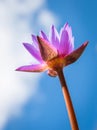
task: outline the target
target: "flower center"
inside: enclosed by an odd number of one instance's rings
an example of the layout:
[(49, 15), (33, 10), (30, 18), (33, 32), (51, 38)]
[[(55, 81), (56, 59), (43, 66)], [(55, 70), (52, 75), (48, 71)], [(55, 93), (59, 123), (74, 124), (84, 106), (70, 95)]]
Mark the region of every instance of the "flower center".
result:
[(47, 61), (47, 64), (49, 68), (56, 70), (59, 68), (63, 68), (65, 63), (64, 62), (64, 58), (62, 57), (55, 57), (54, 59)]

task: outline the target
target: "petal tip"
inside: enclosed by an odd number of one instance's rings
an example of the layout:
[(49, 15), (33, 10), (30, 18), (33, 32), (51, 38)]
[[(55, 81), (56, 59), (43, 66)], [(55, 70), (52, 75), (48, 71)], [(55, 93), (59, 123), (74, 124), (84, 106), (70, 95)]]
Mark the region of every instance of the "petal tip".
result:
[(22, 43), (25, 48), (29, 51), (31, 47), (31, 44), (27, 43)]
[(33, 37), (35, 37), (35, 35), (33, 34), (30, 35)]
[(25, 48), (28, 44), (29, 43), (22, 43)]
[(53, 25), (51, 27), (53, 30), (55, 26)]
[(66, 21), (65, 26), (69, 26), (68, 21), (67, 23)]
[(90, 41), (86, 41), (84, 44), (84, 46), (87, 46), (89, 42)]
[(15, 71), (21, 71), (20, 67), (18, 68), (16, 68)]
[[(36, 36), (38, 40), (41, 38), (41, 37), (37, 35), (38, 36)], [(42, 31), (41, 30), (41, 32), (42, 32)]]
[(32, 34), (31, 36), (33, 41), (34, 41), (35, 37), (36, 36)]
[(38, 42), (38, 46), (40, 42), (42, 38), (42, 37), (37, 35), (37, 37), (36, 35)]

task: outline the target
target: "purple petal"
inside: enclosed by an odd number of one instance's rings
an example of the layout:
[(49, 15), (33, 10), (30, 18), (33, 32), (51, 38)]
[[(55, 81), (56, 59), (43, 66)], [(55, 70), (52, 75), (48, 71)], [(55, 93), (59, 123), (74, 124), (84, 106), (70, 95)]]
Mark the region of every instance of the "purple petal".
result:
[(60, 36), (60, 45), (58, 51), (59, 49), (59, 55), (63, 55), (64, 56), (68, 54), (73, 51), (74, 45), (74, 38), (72, 36), (72, 31), (68, 24), (67, 24), (61, 29)]
[(34, 35), (32, 35), (32, 39), (33, 43), (36, 43), (34, 44), (38, 49), (38, 44), (37, 37)]
[(46, 35), (42, 30), (40, 33), (40, 36), (47, 41), (49, 41)]
[(50, 42), (58, 49), (59, 45), (59, 35), (55, 27), (52, 25), (49, 35)]
[(80, 46), (80, 47), (72, 52), (66, 56), (64, 58), (64, 66), (66, 66), (75, 62), (81, 55), (86, 47), (88, 43), (88, 41), (84, 43)]
[(32, 44), (27, 43), (23, 43), (24, 47), (28, 50), (33, 57), (35, 57), (35, 60), (36, 58), (39, 62), (43, 62), (42, 58), (39, 51), (37, 50), (36, 49)]
[(56, 48), (51, 44), (50, 44), (44, 39), (38, 36), (37, 37), (39, 44), (39, 45), (41, 56), (44, 61), (48, 61), (54, 58), (58, 55)]
[(68, 34), (66, 30), (63, 30), (61, 34), (60, 41), (59, 50), (58, 48), (59, 54), (59, 55), (63, 55), (64, 56), (68, 54), (69, 52), (69, 45)]
[(73, 51), (74, 47), (74, 37), (72, 35), (72, 29), (67, 23), (66, 25), (66, 30), (68, 33), (70, 46), (69, 50), (70, 48), (69, 52)]
[(70, 26), (69, 27), (68, 22), (65, 26), (65, 28), (69, 35), (70, 39), (72, 38), (72, 30)]
[(35, 65), (32, 65), (22, 66), (16, 69), (16, 71), (30, 72), (42, 72), (48, 69), (47, 65), (45, 64), (39, 64)]

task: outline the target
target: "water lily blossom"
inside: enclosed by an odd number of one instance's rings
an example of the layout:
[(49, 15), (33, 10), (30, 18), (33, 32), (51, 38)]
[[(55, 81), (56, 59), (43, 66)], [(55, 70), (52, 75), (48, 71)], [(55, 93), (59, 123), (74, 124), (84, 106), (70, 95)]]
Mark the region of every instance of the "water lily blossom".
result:
[(74, 37), (72, 35), (72, 31), (71, 27), (67, 24), (66, 23), (62, 29), (61, 28), (60, 34), (59, 34), (54, 26), (52, 26), (50, 31), (49, 38), (46, 35), (43, 31), (40, 32), (40, 36), (36, 36), (32, 35), (33, 44), (25, 43), (23, 43), (24, 47), (28, 50), (31, 55), (39, 61), (39, 64), (34, 64), (30, 65), (22, 66), (16, 69), (17, 71), (32, 72), (42, 72), (48, 70), (48, 74), (51, 76), (57, 76), (57, 69), (62, 68), (76, 61), (80, 56), (84, 50), (88, 43), (89, 42), (86, 42), (79, 47), (78, 49), (74, 50)]
[(86, 47), (88, 43), (88, 41), (84, 42), (80, 47), (74, 50), (74, 38), (72, 35), (72, 30), (70, 26), (66, 23), (61, 30), (59, 34), (54, 26), (52, 26), (48, 38), (46, 35), (43, 31), (40, 32), (40, 36), (38, 36), (32, 35), (33, 44), (25, 43), (23, 43), (24, 46), (29, 52), (39, 63), (40, 64), (34, 64), (23, 66), (20, 67), (16, 69), (17, 71), (32, 72), (39, 72), (48, 71), (48, 75), (53, 76), (53, 77), (58, 76), (62, 89), (63, 94), (66, 105), (67, 110), (72, 130), (79, 130), (77, 121), (73, 106), (72, 102), (68, 89), (63, 72), (63, 68), (68, 65), (74, 63), (81, 55)]

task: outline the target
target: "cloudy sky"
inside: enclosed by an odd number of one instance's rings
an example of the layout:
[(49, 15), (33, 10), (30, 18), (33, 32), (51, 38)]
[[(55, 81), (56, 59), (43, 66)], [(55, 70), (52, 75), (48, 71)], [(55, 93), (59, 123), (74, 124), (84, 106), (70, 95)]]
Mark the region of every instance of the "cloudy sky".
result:
[(24, 73), (13, 71), (19, 66), (24, 65), (30, 63), (37, 62), (31, 56), (25, 49), (22, 45), (23, 42), (27, 42), (32, 43), (31, 36), (32, 33), (38, 35), (41, 29), (45, 31), (48, 35), (50, 26), (54, 24), (59, 31), (62, 26), (67, 22), (72, 26), (73, 34), (75, 38), (75, 49), (79, 46), (85, 41), (89, 40), (90, 44), (88, 46), (80, 59), (74, 64), (65, 68), (64, 72), (72, 99), (77, 117), (80, 129), (83, 130), (87, 129), (90, 130), (97, 130), (97, 74), (97, 25), (96, 19), (97, 17), (97, 4), (96, 0), (92, 1), (88, 0), (84, 1), (84, 0), (47, 0), (0, 0), (0, 130), (60, 130), (58, 129), (65, 130), (63, 129), (70, 130), (70, 126), (67, 113), (60, 86), (58, 79), (49, 77), (46, 73), (41, 73), (37, 74), (33, 73)]

